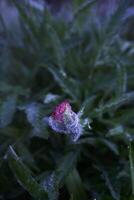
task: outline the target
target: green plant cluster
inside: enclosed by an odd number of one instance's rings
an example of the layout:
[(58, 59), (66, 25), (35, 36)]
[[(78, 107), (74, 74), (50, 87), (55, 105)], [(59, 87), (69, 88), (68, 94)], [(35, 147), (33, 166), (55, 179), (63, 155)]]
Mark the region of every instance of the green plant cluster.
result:
[[(19, 4), (18, 1), (13, 1), (16, 8), (19, 14), (19, 24), (7, 28), (1, 15), (0, 19), (1, 29), (0, 50), (1, 54), (0, 59), (0, 200), (12, 199), (16, 200), (20, 199), (53, 200), (134, 200), (134, 102), (134, 40), (129, 38), (128, 30), (128, 22), (133, 16), (124, 17), (125, 13), (129, 6), (129, 1), (122, 0), (117, 10), (110, 16), (106, 19), (100, 19), (95, 12), (95, 5), (97, 1), (89, 0), (83, 3), (83, 1), (73, 0), (73, 19), (68, 23), (54, 16), (47, 10), (41, 11), (32, 7), (27, 4)], [(83, 134), (77, 142), (72, 143), (68, 140), (67, 136), (56, 133), (48, 127), (43, 119), (50, 115), (56, 105), (65, 99), (68, 99), (75, 112), (82, 111), (82, 117), (90, 121), (91, 129), (88, 126), (84, 128)]]

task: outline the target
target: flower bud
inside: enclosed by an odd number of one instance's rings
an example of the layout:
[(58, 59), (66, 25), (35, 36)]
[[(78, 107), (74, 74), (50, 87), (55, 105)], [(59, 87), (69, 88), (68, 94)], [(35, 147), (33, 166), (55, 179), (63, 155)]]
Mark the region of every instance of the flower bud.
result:
[(79, 116), (74, 112), (72, 110), (70, 105), (68, 101), (64, 101), (58, 105), (55, 109), (51, 116), (47, 118), (47, 121), (50, 127), (56, 132), (57, 132), (69, 135), (72, 141), (76, 142), (79, 138), (82, 133), (82, 126), (80, 122)]

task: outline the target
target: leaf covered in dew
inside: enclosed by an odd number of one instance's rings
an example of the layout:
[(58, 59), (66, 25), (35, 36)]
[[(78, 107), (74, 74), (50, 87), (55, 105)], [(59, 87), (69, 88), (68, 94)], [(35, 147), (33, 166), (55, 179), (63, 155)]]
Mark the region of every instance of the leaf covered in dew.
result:
[(7, 126), (12, 122), (14, 114), (16, 110), (16, 104), (17, 98), (14, 94), (13, 96), (8, 96), (7, 99), (3, 103), (0, 109), (0, 128), (3, 128)]
[(29, 170), (23, 163), (20, 158), (19, 158), (15, 152), (12, 147), (10, 147), (8, 156), (9, 164), (9, 165), (18, 181), (21, 186), (31, 194), (34, 198), (38, 198), (42, 200), (46, 200), (48, 199), (48, 195), (46, 191), (41, 187), (31, 175), (30, 171)]
[(55, 173), (53, 171), (52, 173), (48, 175), (48, 176), (42, 183), (43, 188), (48, 192), (49, 199), (53, 200), (57, 200), (58, 198), (58, 194), (59, 196), (58, 191), (58, 187)]
[(45, 113), (43, 111), (43, 106), (42, 106), (39, 104), (35, 102), (28, 104), (21, 109), (24, 110), (26, 114), (28, 122), (30, 123), (33, 128), (32, 133), (34, 135), (38, 137), (43, 137), (43, 138), (47, 137), (48, 134), (47, 133), (46, 127), (44, 121), (44, 115)]

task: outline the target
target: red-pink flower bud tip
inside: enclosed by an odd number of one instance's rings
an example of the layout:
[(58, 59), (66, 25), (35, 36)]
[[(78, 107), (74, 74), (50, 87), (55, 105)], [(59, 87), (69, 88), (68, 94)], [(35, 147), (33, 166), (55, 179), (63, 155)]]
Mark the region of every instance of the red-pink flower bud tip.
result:
[(68, 101), (66, 100), (64, 101), (57, 106), (56, 107), (54, 111), (51, 116), (55, 119), (53, 120), (56, 120), (62, 122), (63, 121), (64, 113), (65, 112), (67, 108), (71, 110), (71, 107)]

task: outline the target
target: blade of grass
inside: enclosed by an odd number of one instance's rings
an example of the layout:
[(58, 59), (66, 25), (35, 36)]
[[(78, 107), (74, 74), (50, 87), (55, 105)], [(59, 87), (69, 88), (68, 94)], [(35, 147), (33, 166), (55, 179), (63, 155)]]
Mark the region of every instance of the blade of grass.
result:
[(127, 93), (123, 95), (121, 95), (123, 96), (119, 98), (110, 102), (111, 103), (104, 104), (106, 105), (99, 107), (101, 108), (94, 109), (96, 110), (92, 112), (91, 115), (92, 116), (94, 117), (101, 113), (105, 113), (111, 111), (112, 109), (116, 109), (123, 105), (127, 104), (134, 100), (134, 92), (129, 92), (131, 93)]
[(117, 92), (117, 97), (119, 97), (123, 95), (126, 91), (127, 87), (127, 76), (126, 67), (124, 65), (120, 65), (120, 63), (118, 63), (117, 66), (117, 84), (116, 89), (117, 87), (116, 92), (117, 90), (116, 94)]
[(24, 164), (18, 156), (12, 147), (10, 145), (8, 156), (9, 165), (17, 180), (24, 189), (28, 191), (31, 195), (32, 196), (36, 199), (44, 200), (48, 200), (48, 195), (46, 191), (41, 187), (31, 175), (30, 171)]
[(88, 198), (85, 192), (83, 184), (79, 174), (77, 170), (75, 169), (77, 168), (74, 168), (69, 175), (66, 180), (66, 184), (69, 191), (73, 200), (87, 200)]

